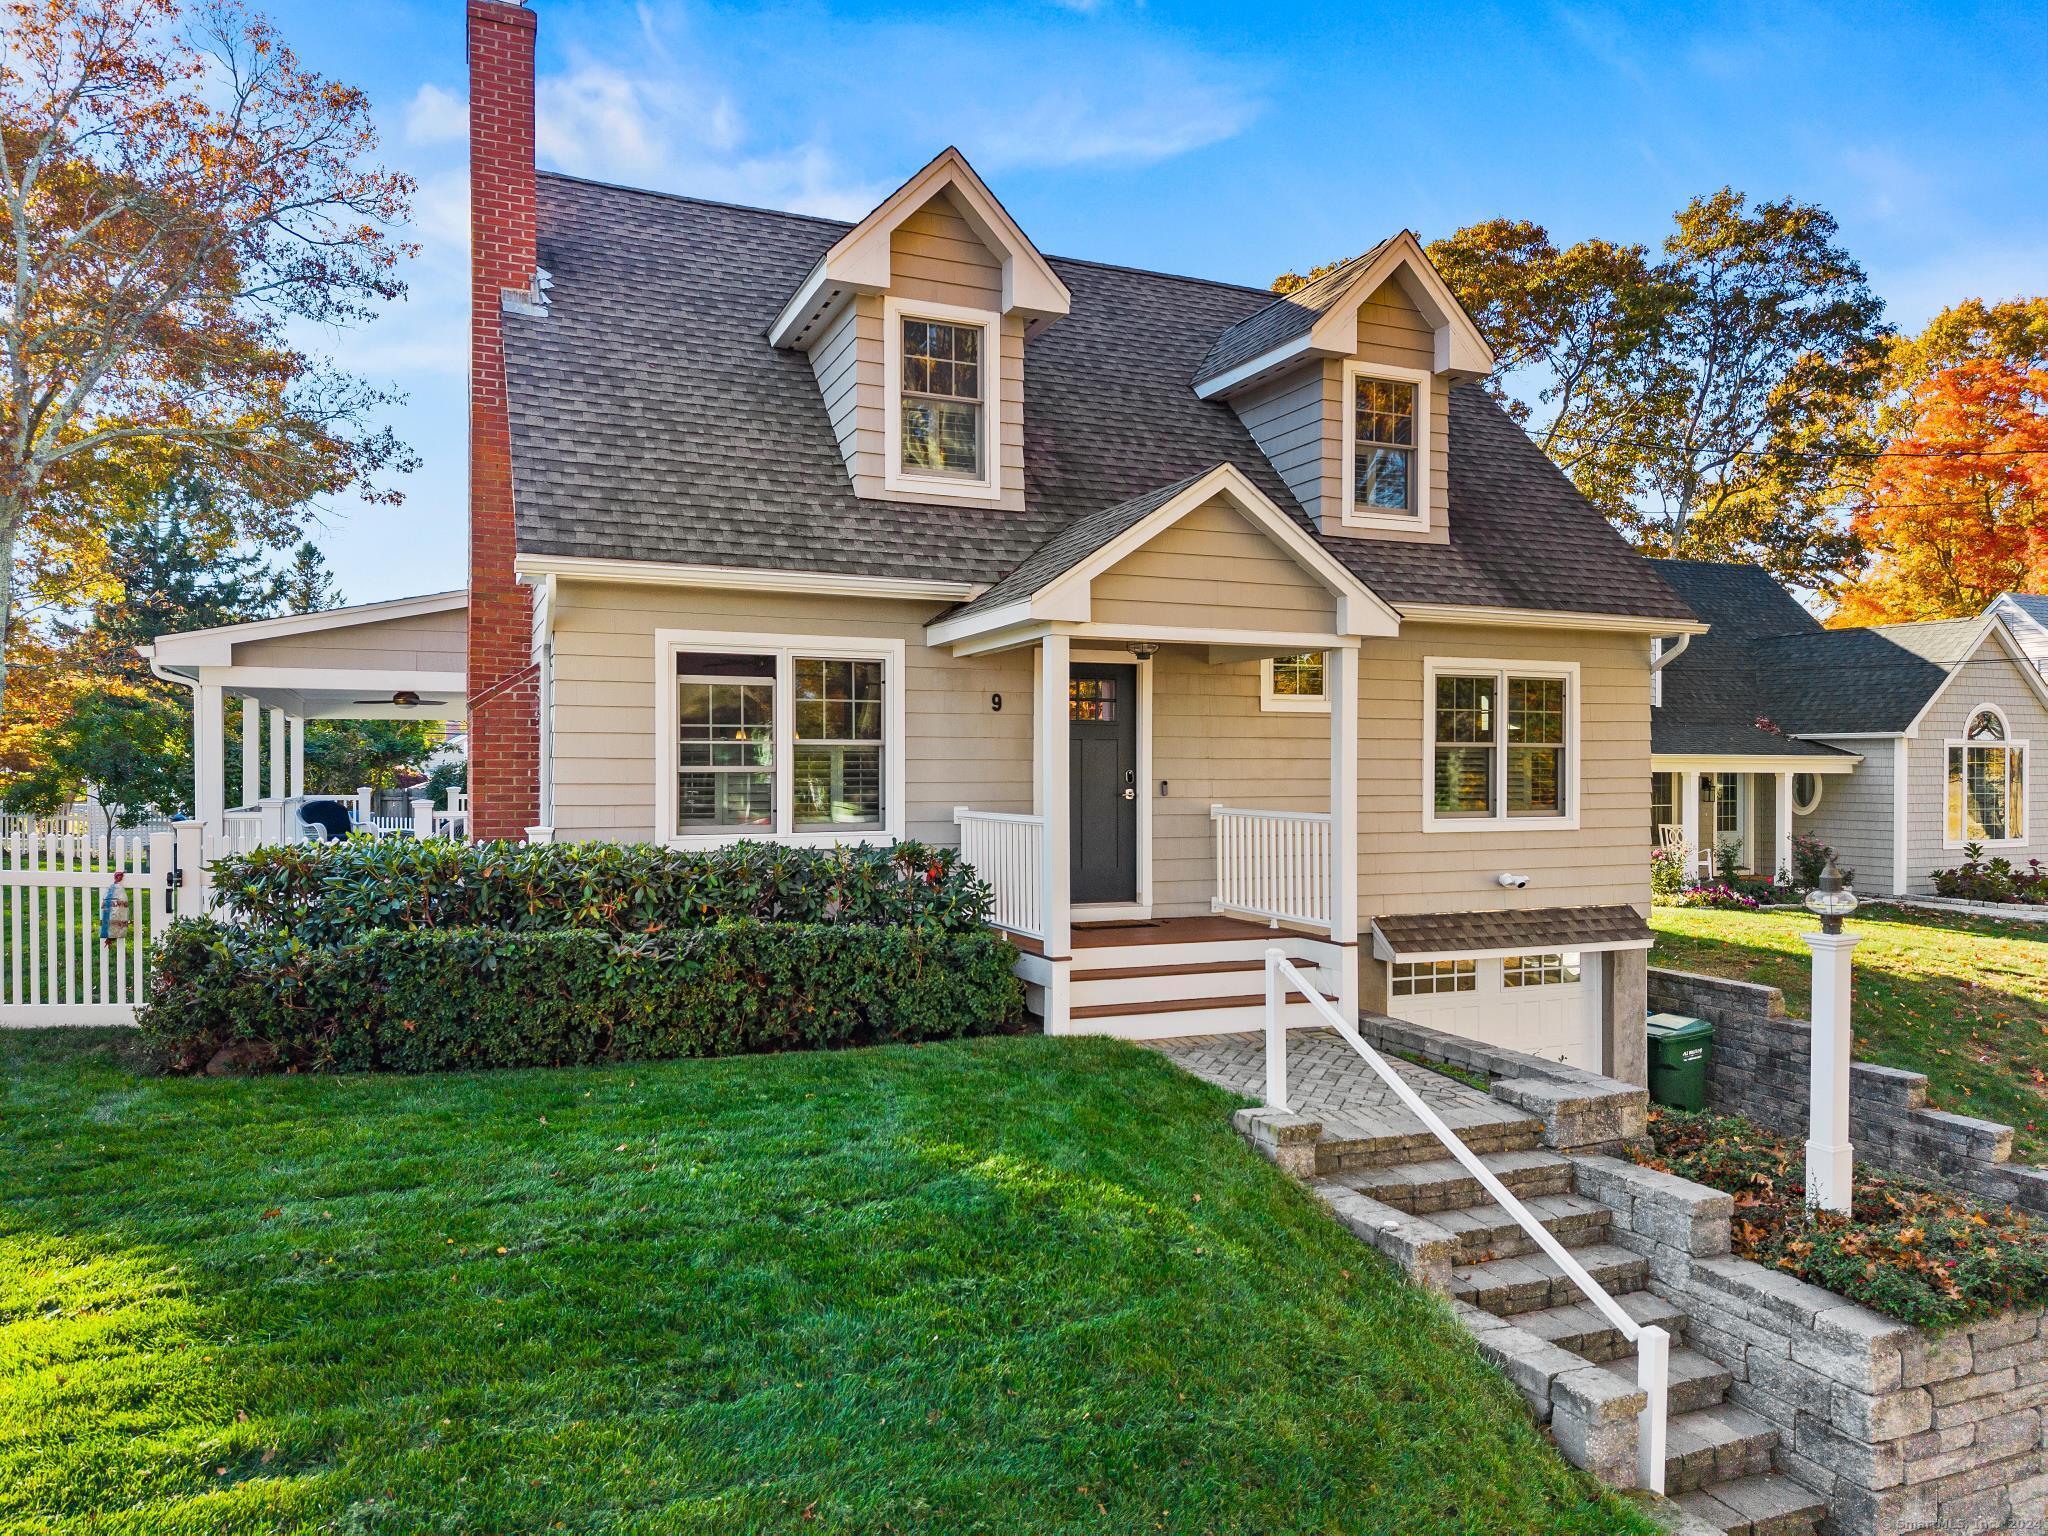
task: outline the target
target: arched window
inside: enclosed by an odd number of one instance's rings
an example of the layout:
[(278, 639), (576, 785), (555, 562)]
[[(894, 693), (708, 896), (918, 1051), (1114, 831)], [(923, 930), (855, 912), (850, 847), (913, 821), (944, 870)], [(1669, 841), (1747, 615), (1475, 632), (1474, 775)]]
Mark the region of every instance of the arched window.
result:
[(1995, 705), (1984, 704), (1971, 711), (1964, 738), (1947, 741), (1945, 845), (1953, 848), (1975, 843), (2017, 844), (2026, 842), (2025, 785), (2026, 743), (2012, 740), (2007, 719)]

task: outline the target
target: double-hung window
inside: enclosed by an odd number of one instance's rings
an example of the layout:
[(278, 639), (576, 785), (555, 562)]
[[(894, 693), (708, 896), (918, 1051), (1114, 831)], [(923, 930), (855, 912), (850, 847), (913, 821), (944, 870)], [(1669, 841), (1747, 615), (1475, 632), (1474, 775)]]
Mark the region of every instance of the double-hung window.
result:
[(1373, 527), (1420, 530), (1428, 528), (1430, 374), (1422, 370), (1353, 362), (1344, 369), (1344, 517), (1347, 522)]
[(1425, 665), (1429, 783), (1424, 826), (1434, 831), (1513, 822), (1565, 826), (1575, 824), (1576, 668), (1442, 660)]
[(1972, 713), (1963, 739), (1946, 741), (1946, 846), (1958, 847), (1971, 843), (2023, 843), (2027, 840), (2025, 792), (2026, 743), (2012, 740), (2005, 716), (1988, 704)]
[(902, 827), (903, 647), (901, 640), (849, 641), (834, 637), (762, 637), (658, 631), (657, 812), (663, 839), (692, 845), (753, 836), (825, 841), (900, 836)]
[(995, 463), (1001, 436), (996, 384), (999, 316), (941, 304), (913, 304), (891, 298), (884, 305), (888, 430), (893, 435), (884, 469), (888, 489), (986, 498), (999, 494)]

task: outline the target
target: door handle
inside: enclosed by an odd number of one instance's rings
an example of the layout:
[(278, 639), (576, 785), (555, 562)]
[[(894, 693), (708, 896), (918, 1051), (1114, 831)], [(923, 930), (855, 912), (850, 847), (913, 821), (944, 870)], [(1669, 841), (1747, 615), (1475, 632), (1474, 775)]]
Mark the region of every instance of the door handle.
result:
[(1135, 789), (1131, 787), (1125, 787), (1122, 792), (1122, 797), (1126, 800), (1135, 800)]

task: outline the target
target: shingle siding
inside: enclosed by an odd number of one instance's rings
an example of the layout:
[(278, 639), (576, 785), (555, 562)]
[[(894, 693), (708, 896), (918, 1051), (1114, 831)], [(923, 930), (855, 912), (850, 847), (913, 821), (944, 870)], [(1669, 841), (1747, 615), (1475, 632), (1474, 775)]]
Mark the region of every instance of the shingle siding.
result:
[(2026, 843), (2020, 847), (2000, 847), (1991, 851), (2023, 864), (2032, 856), (2048, 860), (2048, 809), (2043, 809), (2038, 753), (2048, 751), (2048, 712), (2020, 673), (2020, 666), (1991, 637), (1960, 669), (1929, 711), (1909, 749), (1908, 859), (1909, 891), (1923, 894), (1932, 890), (1931, 874), (1964, 862), (1961, 847), (1946, 847), (1946, 740), (1964, 738), (1970, 716), (1983, 704), (1996, 705), (2005, 715), (2014, 741), (2026, 741)]
[(1896, 892), (1893, 862), (1893, 740), (1881, 738), (1872, 740), (1838, 740), (1829, 744), (1863, 754), (1864, 760), (1849, 776), (1828, 775), (1823, 782), (1821, 803), (1810, 816), (1795, 816), (1794, 831), (1815, 837), (1835, 850), (1841, 866), (1854, 872), (1856, 888), (1866, 895)]

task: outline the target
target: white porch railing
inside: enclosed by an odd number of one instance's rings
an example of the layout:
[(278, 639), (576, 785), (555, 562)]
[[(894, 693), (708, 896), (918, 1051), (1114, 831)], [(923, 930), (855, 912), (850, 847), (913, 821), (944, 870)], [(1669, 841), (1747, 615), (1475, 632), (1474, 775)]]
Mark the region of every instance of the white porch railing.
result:
[(953, 818), (960, 829), (960, 855), (994, 890), (994, 925), (1040, 939), (1045, 933), (1045, 905), (1042, 876), (1044, 865), (1044, 819), (1038, 816), (979, 811), (956, 806)]
[(1290, 985), (1304, 995), (1323, 1021), (1352, 1047), (1404, 1104), (1595, 1306), (1610, 1323), (1637, 1347), (1638, 1383), (1647, 1395), (1638, 1430), (1638, 1486), (1655, 1493), (1663, 1494), (1667, 1420), (1669, 1335), (1663, 1328), (1638, 1323), (1471, 1150), (1342, 1015), (1337, 1012), (1280, 948), (1266, 950), (1265, 1053), (1267, 1107), (1286, 1113), (1292, 1113), (1287, 1084), (1287, 1026), (1282, 1001)]
[(1334, 865), (1331, 818), (1328, 814), (1249, 809), (1211, 805), (1211, 816), (1215, 831), (1216, 892), (1212, 902), (1214, 910), (1262, 917), (1275, 924), (1286, 921), (1324, 927), (1330, 923)]

